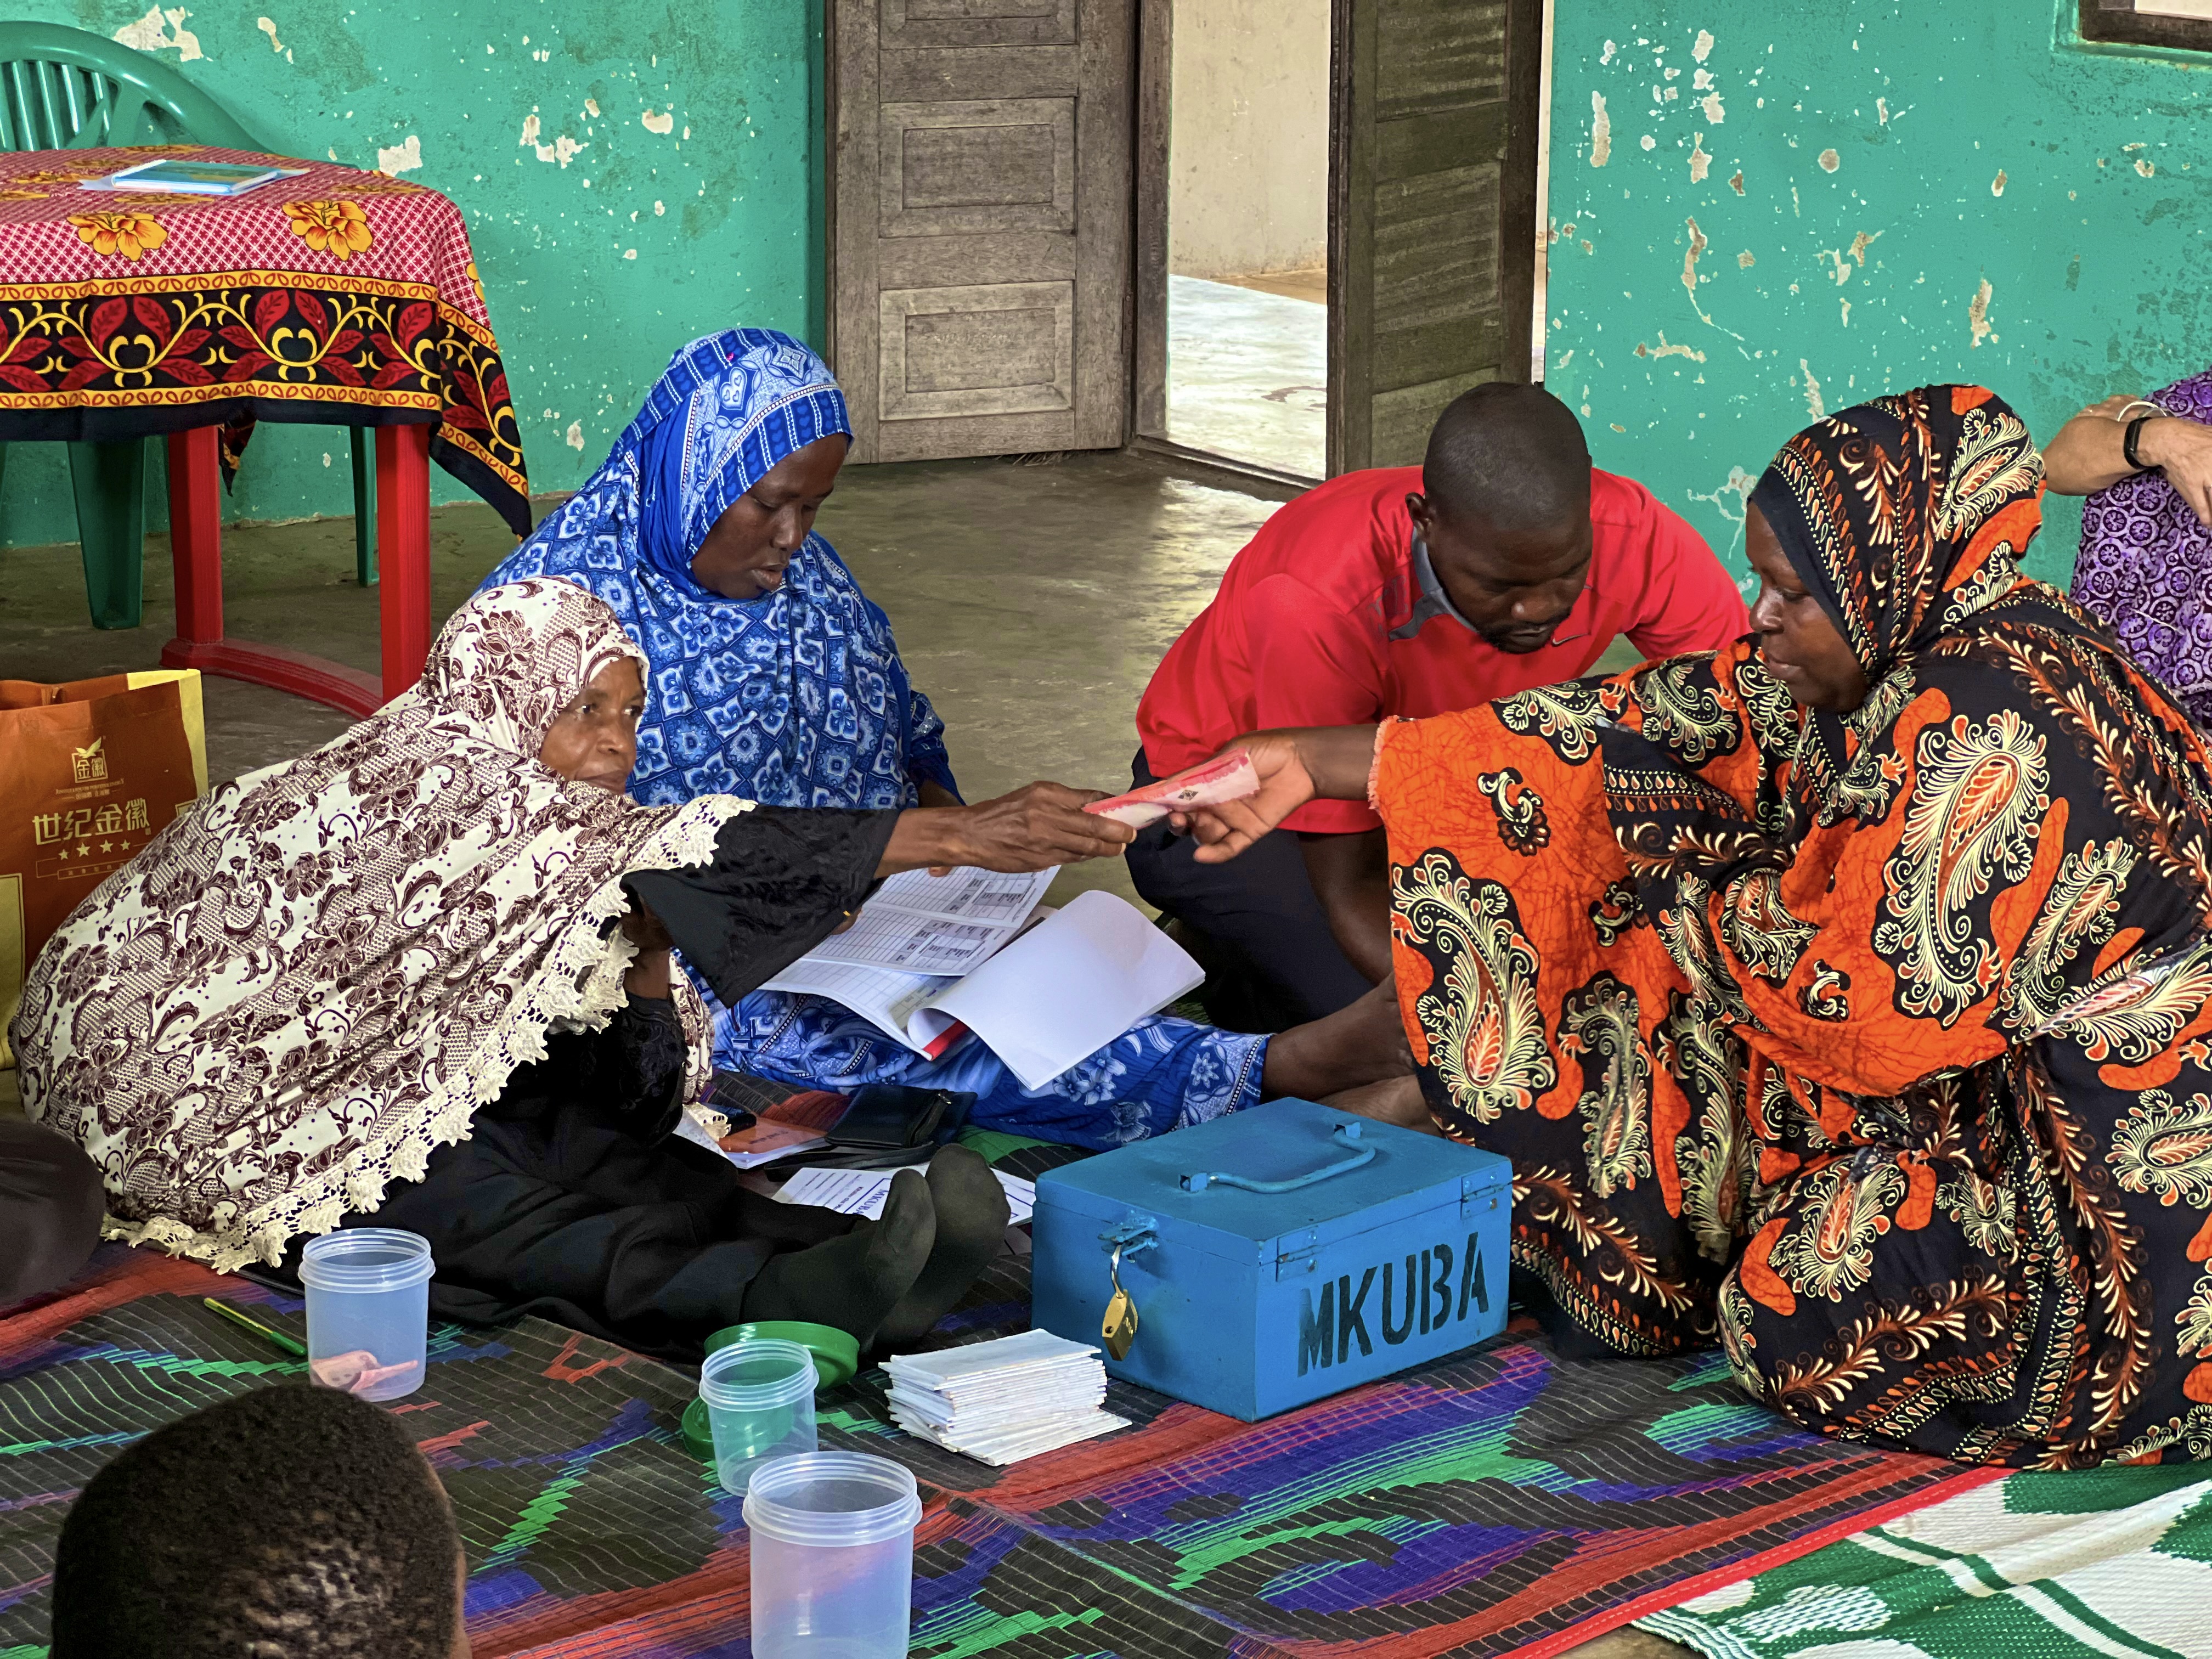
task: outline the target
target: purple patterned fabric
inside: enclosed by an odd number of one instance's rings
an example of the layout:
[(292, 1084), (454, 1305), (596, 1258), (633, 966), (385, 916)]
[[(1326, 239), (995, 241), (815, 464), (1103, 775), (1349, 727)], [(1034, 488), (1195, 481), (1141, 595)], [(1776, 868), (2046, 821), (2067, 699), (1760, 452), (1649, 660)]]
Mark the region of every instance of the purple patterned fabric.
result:
[[(2084, 506), (2082, 535), (2071, 588), (2072, 598), (2110, 627), (2137, 665), (2162, 685), (2199, 725), (2212, 728), (2212, 532), (2157, 471), (2132, 476), (2087, 497)], [(2212, 369), (2151, 394), (2149, 400), (2168, 413), (2212, 425)]]

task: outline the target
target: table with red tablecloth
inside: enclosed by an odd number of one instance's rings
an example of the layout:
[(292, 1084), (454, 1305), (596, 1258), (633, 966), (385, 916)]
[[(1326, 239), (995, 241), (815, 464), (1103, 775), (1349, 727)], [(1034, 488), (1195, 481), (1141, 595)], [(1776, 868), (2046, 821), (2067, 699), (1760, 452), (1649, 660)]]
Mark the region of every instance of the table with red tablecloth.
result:
[[(432, 459), (488, 501), (519, 536), (530, 529), (526, 470), (507, 382), (460, 210), (438, 192), (404, 180), (329, 162), (264, 157), (200, 145), (0, 155), (0, 441), (167, 440), (178, 625), (161, 661), (272, 684), (364, 714), (415, 680), (429, 643), (428, 462)], [(382, 629), (380, 680), (299, 653), (224, 638), (222, 617), (219, 476), (230, 477), (259, 420), (368, 427), (375, 430)], [(161, 155), (280, 165), (301, 171), (232, 198), (85, 188), (85, 182)]]

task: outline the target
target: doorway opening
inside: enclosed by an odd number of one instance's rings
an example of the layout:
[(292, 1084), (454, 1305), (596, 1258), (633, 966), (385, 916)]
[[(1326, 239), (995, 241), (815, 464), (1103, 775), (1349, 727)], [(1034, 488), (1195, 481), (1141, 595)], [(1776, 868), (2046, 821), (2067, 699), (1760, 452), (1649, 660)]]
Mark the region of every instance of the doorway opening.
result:
[(825, 41), (827, 348), (847, 393), (856, 463), (1061, 452), (1129, 445), (1297, 487), (1350, 469), (1418, 463), (1435, 416), (1470, 386), (1530, 374), (1544, 0), (829, 0)]
[(1330, 0), (1177, 0), (1172, 34), (1167, 191), (1167, 355), (1164, 435), (1177, 447), (1298, 480), (1317, 482), (1325, 475), (1328, 382), (1328, 254), (1332, 19)]
[[(1542, 61), (1547, 0), (1138, 0), (1132, 428), (1136, 447), (1298, 486), (1352, 469), (1418, 464), (1433, 420), (1459, 394), (1486, 380), (1531, 376)], [(1322, 258), (1304, 252), (1320, 227)]]

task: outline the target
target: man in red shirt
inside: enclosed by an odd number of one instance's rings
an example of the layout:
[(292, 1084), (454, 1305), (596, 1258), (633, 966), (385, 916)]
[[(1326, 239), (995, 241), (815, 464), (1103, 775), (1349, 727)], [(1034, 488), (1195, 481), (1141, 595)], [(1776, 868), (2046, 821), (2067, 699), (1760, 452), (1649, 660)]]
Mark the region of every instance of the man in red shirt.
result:
[[(1213, 600), (1170, 647), (1140, 702), (1135, 779), (1141, 785), (1212, 757), (1239, 733), (1272, 727), (1350, 724), (1450, 711), (1583, 675), (1622, 632), (1647, 659), (1718, 647), (1749, 631), (1741, 593), (1698, 533), (1637, 483), (1595, 470), (1574, 414), (1540, 387), (1493, 382), (1456, 398), (1432, 429), (1423, 466), (1346, 473), (1284, 506), (1233, 560)], [(1139, 893), (1197, 932), (1212, 982), (1210, 1012), (1223, 1024), (1278, 1030), (1341, 1008), (1383, 978), (1389, 966), (1388, 865), (1380, 820), (1361, 803), (1314, 801), (1285, 820), (1295, 836), (1272, 836), (1228, 864), (1199, 865), (1164, 822), (1142, 831), (1125, 853)]]

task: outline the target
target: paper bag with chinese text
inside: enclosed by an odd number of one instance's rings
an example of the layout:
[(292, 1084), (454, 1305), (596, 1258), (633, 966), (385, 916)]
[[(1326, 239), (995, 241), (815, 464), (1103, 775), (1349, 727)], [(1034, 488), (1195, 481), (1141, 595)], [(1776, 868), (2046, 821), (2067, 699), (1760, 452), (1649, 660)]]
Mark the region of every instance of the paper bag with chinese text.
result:
[(119, 868), (208, 787), (199, 672), (167, 670), (112, 676), (58, 685), (0, 679), (0, 1067), (15, 1063), (6, 1038), (27, 969), (46, 941), (106, 875)]

